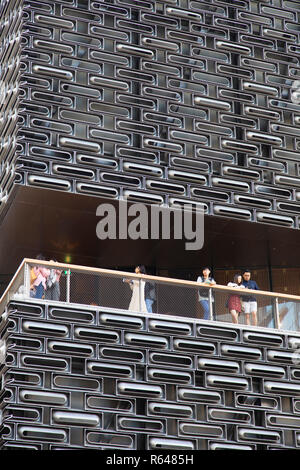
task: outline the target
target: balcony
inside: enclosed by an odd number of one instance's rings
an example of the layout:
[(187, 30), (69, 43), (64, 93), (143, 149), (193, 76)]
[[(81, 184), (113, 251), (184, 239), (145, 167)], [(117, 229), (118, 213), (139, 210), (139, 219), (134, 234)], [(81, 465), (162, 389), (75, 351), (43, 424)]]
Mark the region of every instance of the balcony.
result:
[[(0, 306), (0, 450), (13, 449), (59, 450), (63, 449), (138, 450), (239, 450), (299, 449), (300, 374), (299, 364), (298, 297), (266, 292), (233, 289), (223, 286), (208, 287), (193, 282), (64, 264), (24, 259), (1, 299)], [(245, 324), (245, 314), (240, 315), (239, 324), (233, 324), (227, 305), (229, 296), (255, 294), (258, 306), (257, 326)], [(60, 277), (59, 299), (49, 298), (50, 290), (41, 299), (30, 273), (35, 265), (58, 270)], [(153, 313), (148, 312), (144, 302), (145, 282), (153, 282), (155, 298)], [(199, 300), (199, 290), (202, 298), (207, 295), (210, 319), (203, 320)]]
[[(9, 301), (29, 302), (33, 304), (48, 303), (59, 306), (70, 304), (75, 308), (95, 309), (97, 307), (113, 313), (119, 312), (131, 314), (149, 314), (145, 301), (145, 285), (150, 286), (154, 300), (151, 313), (154, 317), (175, 320), (189, 319), (217, 324), (232, 323), (233, 320), (228, 307), (228, 301), (231, 295), (239, 297), (242, 301), (248, 296), (255, 297), (257, 301), (257, 320), (255, 325), (242, 311), (239, 316), (238, 325), (268, 330), (273, 329), (284, 331), (299, 331), (300, 325), (299, 313), (300, 309), (300, 297), (286, 294), (235, 288), (219, 285), (210, 287), (196, 282), (103, 269), (28, 259), (24, 259), (0, 300), (0, 315), (3, 314)], [(60, 274), (59, 291), (53, 298), (48, 288), (41, 295), (36, 292), (36, 287), (32, 286), (31, 273), (34, 267), (41, 267), (48, 270), (55, 269)], [(208, 319), (204, 321), (199, 295), (207, 301), (209, 312)]]

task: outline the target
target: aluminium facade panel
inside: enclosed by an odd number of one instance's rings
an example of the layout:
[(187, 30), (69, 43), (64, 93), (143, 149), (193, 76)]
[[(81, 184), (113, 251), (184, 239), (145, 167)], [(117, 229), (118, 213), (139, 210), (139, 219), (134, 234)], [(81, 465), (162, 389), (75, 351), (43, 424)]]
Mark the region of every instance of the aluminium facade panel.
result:
[[(107, 198), (172, 205), (187, 201), (201, 204), (207, 214), (299, 229), (300, 193), (299, 159), (300, 155), (300, 104), (292, 99), (293, 86), (300, 77), (299, 21), (300, 9), (298, 2), (283, 0), (271, 0), (267, 2), (205, 0), (201, 1), (169, 0), (156, 1), (94, 0), (37, 1), (29, 0), (9, 2), (2, 0), (1, 7), (5, 14), (2, 24), (2, 68), (9, 62), (7, 37), (11, 37), (10, 48), (14, 63), (12, 80), (19, 82), (13, 100), (8, 102), (12, 123), (1, 127), (1, 190), (4, 198), (10, 195), (12, 174), (16, 184)], [(17, 142), (14, 117), (16, 106), (19, 126)], [(9, 32), (4, 19), (11, 17)], [(7, 150), (7, 139), (15, 144)], [(10, 80), (6, 72), (5, 84)]]
[[(0, 402), (1, 420), (0, 449), (32, 448), (42, 450), (63, 448), (76, 449), (104, 449), (159, 450), (163, 449), (192, 450), (238, 449), (257, 450), (299, 448), (300, 392), (299, 364), (295, 362), (293, 343), (299, 336), (294, 332), (259, 332), (248, 326), (220, 325), (199, 320), (168, 318), (169, 330), (153, 332), (153, 323), (162, 323), (157, 314), (140, 315), (122, 310), (116, 311), (99, 307), (63, 305), (35, 301), (36, 308), (32, 309), (32, 302), (11, 301), (8, 304), (0, 326), (0, 338), (6, 349), (2, 359), (0, 372), (1, 392)], [(207, 349), (193, 349), (183, 341), (210, 345)], [(139, 338), (139, 346), (129, 343), (126, 338), (131, 335)], [(86, 331), (86, 337), (77, 338), (78, 329)], [(177, 341), (182, 341), (180, 353), (176, 347)], [(253, 333), (259, 342), (253, 346)], [(106, 316), (110, 317), (113, 325), (106, 322)], [(167, 347), (161, 348), (163, 338)], [(117, 340), (111, 343), (112, 333)]]

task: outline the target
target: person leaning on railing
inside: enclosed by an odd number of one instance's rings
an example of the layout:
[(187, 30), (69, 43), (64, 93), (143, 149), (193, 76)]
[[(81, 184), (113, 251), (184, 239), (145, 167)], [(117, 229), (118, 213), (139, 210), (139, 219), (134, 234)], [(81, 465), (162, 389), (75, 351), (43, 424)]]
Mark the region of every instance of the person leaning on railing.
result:
[[(257, 324), (257, 300), (255, 296), (249, 295), (242, 295), (242, 309), (245, 314), (246, 318), (246, 324), (250, 326), (250, 313), (252, 318), (252, 323), (255, 327)], [(244, 270), (243, 275), (243, 284), (246, 289), (260, 290), (256, 282), (250, 279), (252, 273), (248, 270)]]
[[(50, 300), (59, 301), (60, 299), (60, 283), (59, 283), (62, 272), (63, 271), (53, 268), (52, 268), (48, 277), (46, 281), (46, 285), (45, 298), (46, 300)], [(58, 262), (55, 260), (50, 260), (50, 262)]]

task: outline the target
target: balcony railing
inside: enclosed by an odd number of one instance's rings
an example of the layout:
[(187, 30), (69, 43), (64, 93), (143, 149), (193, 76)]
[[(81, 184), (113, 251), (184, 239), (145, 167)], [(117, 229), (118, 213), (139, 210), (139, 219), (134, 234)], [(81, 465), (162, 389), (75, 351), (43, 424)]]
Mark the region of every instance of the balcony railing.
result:
[[(256, 318), (241, 312), (238, 319), (238, 323), (260, 327), (291, 331), (300, 331), (300, 297), (293, 295), (250, 290), (217, 285), (211, 287), (191, 281), (136, 274), (125, 272), (29, 259), (24, 259), (0, 300), (0, 316), (4, 311), (8, 302), (12, 300), (38, 302), (49, 302), (60, 305), (70, 303), (92, 308), (98, 307), (115, 310), (125, 310), (136, 313), (150, 313), (149, 306), (152, 302), (152, 313), (162, 316), (183, 317), (191, 319), (203, 319), (203, 303), (207, 308), (207, 322), (233, 322), (233, 318), (229, 310), (231, 296), (241, 301), (242, 307), (247, 298), (255, 296), (257, 303), (257, 313)], [(55, 286), (47, 283), (42, 287), (38, 285), (39, 281), (35, 276), (42, 268), (48, 270), (43, 274), (48, 274), (51, 270), (55, 270), (60, 284)], [(145, 301), (146, 296), (154, 302)]]

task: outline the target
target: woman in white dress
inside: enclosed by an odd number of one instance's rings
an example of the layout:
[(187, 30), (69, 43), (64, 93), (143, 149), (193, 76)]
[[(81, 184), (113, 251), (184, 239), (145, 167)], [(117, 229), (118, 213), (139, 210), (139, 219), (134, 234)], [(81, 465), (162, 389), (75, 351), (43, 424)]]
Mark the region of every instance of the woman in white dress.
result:
[[(125, 282), (129, 283), (129, 285), (132, 291), (132, 295), (128, 310), (139, 312), (147, 312), (147, 309), (145, 301), (145, 280), (138, 280), (134, 279), (130, 280), (126, 279)], [(135, 274), (145, 274), (146, 272), (144, 265), (138, 265), (135, 269)], [(140, 299), (140, 294), (141, 296), (141, 302)]]

